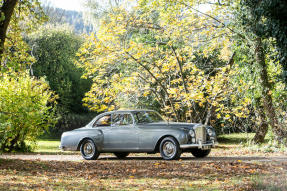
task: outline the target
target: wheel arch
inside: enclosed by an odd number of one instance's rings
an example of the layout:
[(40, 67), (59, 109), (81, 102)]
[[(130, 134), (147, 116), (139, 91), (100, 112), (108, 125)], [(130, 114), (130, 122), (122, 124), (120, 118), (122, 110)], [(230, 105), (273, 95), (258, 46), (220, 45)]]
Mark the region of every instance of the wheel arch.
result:
[(179, 145), (179, 142), (175, 136), (170, 134), (166, 134), (168, 135), (165, 135), (158, 139), (157, 143), (156, 144), (154, 150), (154, 152), (159, 152), (159, 150), (160, 144), (163, 139), (167, 137), (171, 137), (175, 139), (175, 142), (176, 140)]
[(81, 144), (82, 144), (84, 140), (88, 140), (88, 139), (93, 141), (96, 146), (97, 150), (100, 151), (100, 144), (95, 141), (95, 138), (89, 137), (83, 137), (79, 142), (77, 146), (77, 151), (80, 151)]
[(79, 151), (82, 143), (83, 143), (84, 140), (90, 139), (93, 140), (89, 137), (86, 137), (82, 138), (79, 142), (77, 146), (77, 151)]

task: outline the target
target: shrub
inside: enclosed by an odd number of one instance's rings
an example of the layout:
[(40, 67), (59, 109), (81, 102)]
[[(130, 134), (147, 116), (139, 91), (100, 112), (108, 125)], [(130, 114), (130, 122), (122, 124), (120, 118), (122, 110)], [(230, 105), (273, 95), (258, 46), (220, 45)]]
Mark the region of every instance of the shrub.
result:
[(97, 114), (98, 113), (94, 113), (90, 112), (88, 113), (84, 113), (80, 114), (74, 113), (59, 113), (59, 119), (55, 127), (51, 127), (49, 130), (49, 132), (47, 132), (42, 136), (45, 138), (59, 138), (63, 132), (72, 130), (78, 128), (83, 127), (89, 123)]
[[(31, 146), (35, 145), (36, 138), (49, 128), (49, 126), (54, 125), (56, 121), (52, 105), (53, 105), (55, 98), (47, 83), (42, 79), (38, 80), (31, 77), (25, 73), (24, 74), (10, 75), (9, 76), (5, 74), (0, 77), (0, 152), (3, 151), (9, 152), (14, 151), (26, 151), (31, 150)], [(26, 145), (29, 141), (30, 145)]]

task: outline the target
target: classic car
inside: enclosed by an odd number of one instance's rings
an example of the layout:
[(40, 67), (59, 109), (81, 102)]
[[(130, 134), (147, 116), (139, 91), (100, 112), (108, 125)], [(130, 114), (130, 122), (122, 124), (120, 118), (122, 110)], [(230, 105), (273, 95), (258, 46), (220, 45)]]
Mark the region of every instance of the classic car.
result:
[(138, 153), (143, 152), (152, 154), (159, 152), (164, 160), (179, 159), (182, 152), (191, 152), (194, 157), (204, 157), (208, 155), (216, 143), (216, 135), (214, 130), (211, 126), (207, 126), (197, 123), (185, 123), (165, 121), (156, 111), (150, 110), (131, 110), (127, 111), (115, 111), (103, 113), (97, 116), (89, 123), (84, 127), (62, 133), (60, 148), (63, 150), (80, 151), (83, 158), (88, 160), (97, 159), (100, 153), (114, 153), (117, 158), (125, 158), (131, 153)]

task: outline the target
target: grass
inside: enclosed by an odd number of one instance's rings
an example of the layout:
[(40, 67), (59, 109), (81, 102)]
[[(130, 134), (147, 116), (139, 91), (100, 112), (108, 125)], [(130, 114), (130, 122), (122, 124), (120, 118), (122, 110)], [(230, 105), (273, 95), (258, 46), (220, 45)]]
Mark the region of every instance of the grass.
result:
[(231, 145), (246, 144), (248, 142), (254, 137), (255, 133), (234, 133), (232, 134), (227, 134), (218, 136), (218, 141), (220, 144), (227, 145)]
[(252, 176), (251, 182), (252, 181), (255, 188), (256, 186), (257, 190), (279, 191), (286, 191), (287, 189), (287, 182), (286, 184), (287, 177), (286, 170), (285, 173), (274, 174), (268, 175), (260, 175)]
[(62, 151), (59, 149), (60, 141), (59, 139), (40, 139), (39, 141), (38, 139), (37, 146), (34, 152), (41, 153), (57, 153)]
[(55, 139), (47, 138), (42, 138), (38, 140), (37, 143), (36, 149), (31, 153), (34, 154), (44, 154), (55, 155), (60, 154), (64, 155), (75, 154), (78, 152), (74, 151), (63, 151), (59, 148), (60, 144), (60, 139), (56, 138)]

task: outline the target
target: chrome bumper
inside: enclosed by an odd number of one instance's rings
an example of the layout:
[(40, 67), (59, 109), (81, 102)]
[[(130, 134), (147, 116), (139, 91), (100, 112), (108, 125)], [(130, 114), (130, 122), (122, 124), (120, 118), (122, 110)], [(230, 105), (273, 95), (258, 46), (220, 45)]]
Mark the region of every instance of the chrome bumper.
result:
[(183, 149), (193, 148), (197, 148), (205, 150), (215, 147), (217, 144), (218, 146), (218, 142), (215, 142), (213, 139), (212, 142), (204, 143), (203, 144), (200, 140), (197, 144), (184, 144), (180, 145), (180, 148)]

